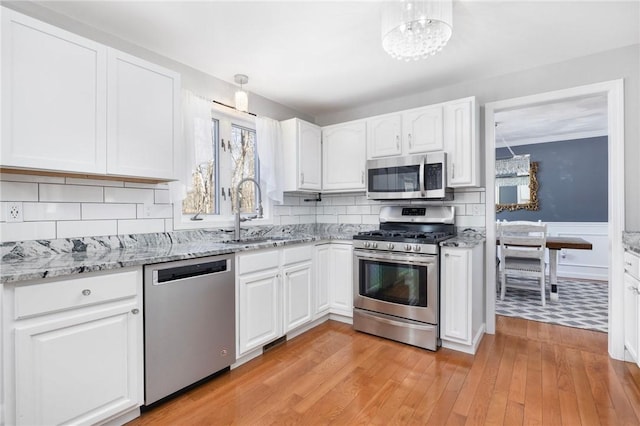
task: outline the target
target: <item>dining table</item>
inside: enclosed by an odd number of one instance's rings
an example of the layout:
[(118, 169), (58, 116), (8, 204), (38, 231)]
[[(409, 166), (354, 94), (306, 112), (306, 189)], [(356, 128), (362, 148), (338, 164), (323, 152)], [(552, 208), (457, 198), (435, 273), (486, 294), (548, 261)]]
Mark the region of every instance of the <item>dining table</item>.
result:
[[(583, 238), (577, 237), (553, 236), (546, 236), (546, 247), (549, 252), (549, 283), (551, 288), (550, 295), (550, 301), (559, 301), (559, 296), (557, 278), (558, 254), (560, 250), (564, 249), (587, 250), (592, 250), (593, 248), (591, 243)], [(500, 242), (498, 237), (495, 242), (499, 246)]]

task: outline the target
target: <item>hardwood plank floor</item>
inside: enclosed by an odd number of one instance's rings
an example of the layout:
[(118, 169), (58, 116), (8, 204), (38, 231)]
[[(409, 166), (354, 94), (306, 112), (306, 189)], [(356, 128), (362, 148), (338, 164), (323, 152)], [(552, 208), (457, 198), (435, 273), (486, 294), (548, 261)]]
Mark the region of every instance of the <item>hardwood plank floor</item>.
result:
[(436, 353), (353, 331), (350, 325), (329, 321), (243, 365), (146, 412), (128, 425), (199, 425), (244, 424), (249, 425), (292, 424), (469, 425), (636, 425), (640, 424), (640, 369), (635, 365), (609, 359), (607, 352), (607, 334), (499, 316), (496, 335), (485, 335), (477, 354), (473, 356), (441, 348)]

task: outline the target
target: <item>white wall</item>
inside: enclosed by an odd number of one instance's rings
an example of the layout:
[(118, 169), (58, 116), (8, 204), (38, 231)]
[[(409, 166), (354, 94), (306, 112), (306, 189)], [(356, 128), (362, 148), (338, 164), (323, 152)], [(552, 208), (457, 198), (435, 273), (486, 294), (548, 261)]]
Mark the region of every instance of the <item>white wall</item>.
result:
[(624, 78), (625, 110), (625, 155), (626, 231), (640, 230), (640, 190), (637, 185), (640, 180), (640, 168), (636, 166), (640, 160), (640, 98), (640, 44), (626, 47), (528, 70), (481, 80), (462, 82), (452, 86), (432, 89), (410, 95), (387, 100), (352, 109), (332, 112), (315, 118), (319, 125), (327, 125), (460, 98), (475, 95), (481, 107), (481, 148), (484, 153), (484, 119), (483, 106), (489, 102), (513, 98), (617, 79)]

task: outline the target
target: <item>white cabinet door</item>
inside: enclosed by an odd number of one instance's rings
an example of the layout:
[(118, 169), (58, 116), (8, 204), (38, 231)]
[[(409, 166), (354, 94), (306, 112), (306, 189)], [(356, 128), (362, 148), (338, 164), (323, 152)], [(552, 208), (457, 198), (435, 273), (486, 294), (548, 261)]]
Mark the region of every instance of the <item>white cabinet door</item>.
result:
[(106, 47), (68, 32), (7, 9), (2, 8), (2, 77), (1, 81), (2, 101), (2, 124), (1, 165), (11, 167), (104, 174), (106, 170), (106, 63), (107, 51)]
[(470, 254), (469, 250), (445, 247), (442, 251), (441, 286), (442, 293), (441, 298), (441, 335), (442, 339), (447, 339), (466, 344), (471, 343), (471, 287)]
[(448, 155), (448, 187), (470, 187), (479, 185), (479, 148), (477, 135), (475, 98), (467, 98), (462, 100), (448, 103), (444, 105), (444, 131), (445, 149)]
[(370, 118), (367, 121), (367, 158), (376, 158), (397, 155), (402, 153), (401, 140), (402, 122), (402, 118), (401, 114), (393, 114)]
[(353, 315), (353, 249), (351, 244), (332, 244), (331, 262), (332, 274), (330, 282), (331, 311), (350, 317)]
[(358, 122), (342, 124), (323, 128), (322, 133), (323, 175), (323, 191), (365, 190), (366, 138), (366, 124), (363, 120)]
[(238, 354), (243, 354), (253, 349), (260, 347), (282, 335), (282, 323), (279, 282), (281, 277), (277, 268), (256, 273), (244, 275), (238, 278), (239, 296), (238, 324), (239, 340)]
[(315, 125), (296, 118), (292, 118), (281, 122), (284, 164), (283, 169), (283, 191), (321, 191), (322, 185), (321, 128)]
[(441, 151), (444, 149), (443, 126), (443, 109), (441, 105), (436, 105), (423, 108), (416, 109), (404, 112), (402, 117), (403, 139), (406, 153), (413, 154), (435, 151)]
[(312, 316), (311, 298), (312, 294), (312, 262), (306, 262), (292, 266), (283, 269), (284, 281), (284, 305), (285, 333), (290, 331), (310, 321)]
[(298, 124), (299, 128), (299, 141), (298, 154), (300, 180), (300, 189), (313, 190), (321, 191), (322, 185), (321, 152), (321, 130), (318, 126), (299, 120)]
[(314, 301), (314, 316), (318, 317), (328, 311), (330, 306), (329, 289), (329, 285), (331, 278), (330, 268), (331, 266), (331, 244), (324, 244), (316, 246), (316, 267)]
[(178, 74), (125, 53), (110, 49), (108, 65), (108, 125), (107, 170), (108, 174), (164, 179), (174, 179), (174, 148), (177, 144), (179, 133), (179, 98), (180, 78)]
[(628, 273), (624, 273), (625, 299), (624, 313), (625, 323), (625, 347), (635, 362), (640, 366), (640, 359), (639, 322), (640, 318), (639, 313), (640, 297), (637, 292), (640, 291), (640, 282)]
[(21, 425), (74, 423), (79, 424), (94, 424), (122, 411), (139, 405), (142, 397), (138, 381), (142, 366), (141, 359), (141, 332), (142, 315), (131, 313), (139, 304), (132, 302), (82, 315), (72, 314), (63, 319), (43, 322), (33, 325), (15, 327), (16, 424)]

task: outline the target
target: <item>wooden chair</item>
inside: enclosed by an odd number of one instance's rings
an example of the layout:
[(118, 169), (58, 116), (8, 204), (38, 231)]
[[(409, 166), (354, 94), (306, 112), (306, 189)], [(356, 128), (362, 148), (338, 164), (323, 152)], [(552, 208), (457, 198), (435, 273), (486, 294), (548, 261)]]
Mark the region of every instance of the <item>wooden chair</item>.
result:
[(545, 286), (545, 261), (546, 239), (546, 225), (538, 222), (529, 222), (519, 221), (517, 222), (503, 222), (498, 224), (498, 232), (500, 243), (500, 262), (502, 269), (500, 274), (501, 280), (501, 300), (504, 300), (507, 286), (515, 288), (533, 289), (527, 282), (508, 282), (507, 276), (519, 278), (537, 278), (537, 283), (535, 288), (540, 290), (542, 307), (546, 305)]

